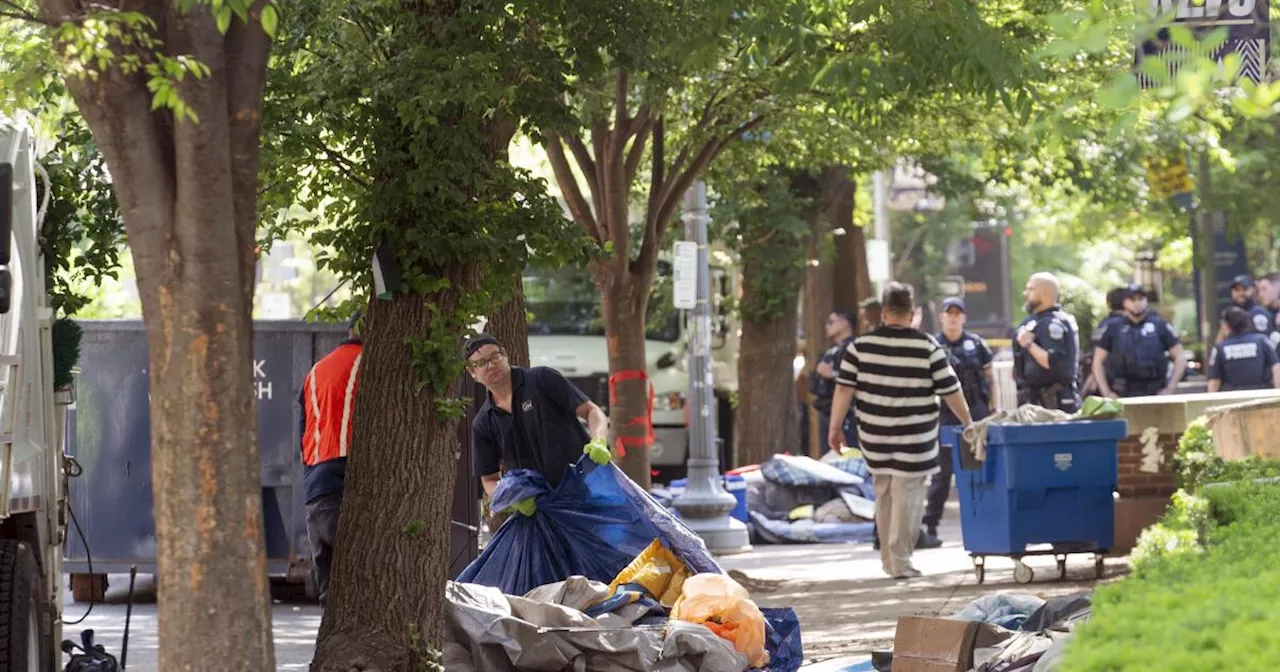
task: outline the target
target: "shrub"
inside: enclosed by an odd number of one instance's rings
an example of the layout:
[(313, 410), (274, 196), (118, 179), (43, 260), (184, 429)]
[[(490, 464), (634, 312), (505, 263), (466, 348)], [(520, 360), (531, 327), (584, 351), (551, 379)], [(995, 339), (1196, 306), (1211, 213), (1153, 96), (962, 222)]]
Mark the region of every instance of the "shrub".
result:
[[(1271, 670), (1280, 658), (1280, 610), (1274, 607), (1280, 599), (1280, 553), (1275, 552), (1280, 530), (1280, 484), (1245, 482), (1203, 488), (1195, 498), (1184, 494), (1166, 520), (1163, 534), (1188, 535), (1204, 543), (1198, 552), (1151, 552), (1141, 564), (1141, 570), (1122, 582), (1099, 588), (1094, 596), (1093, 619), (1079, 628), (1060, 669), (1065, 672), (1200, 670)], [(1197, 528), (1202, 519), (1208, 521), (1202, 534)], [(1153, 535), (1148, 544), (1157, 545), (1159, 535)]]

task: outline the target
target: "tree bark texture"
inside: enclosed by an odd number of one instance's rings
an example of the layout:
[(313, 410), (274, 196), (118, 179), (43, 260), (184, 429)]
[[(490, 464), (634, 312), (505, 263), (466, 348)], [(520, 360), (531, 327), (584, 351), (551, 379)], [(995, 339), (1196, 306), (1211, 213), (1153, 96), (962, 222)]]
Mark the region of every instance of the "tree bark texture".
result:
[[(763, 321), (747, 320), (743, 321), (738, 368), (739, 383), (738, 408), (742, 411), (734, 414), (736, 445), (736, 462), (740, 465), (760, 464), (780, 452), (797, 452), (800, 432), (795, 422), (796, 392), (793, 375), (793, 362), (798, 319), (797, 312), (798, 294), (791, 293), (792, 298), (777, 318)], [(754, 271), (749, 263), (742, 269), (745, 277)]]
[[(172, 3), (152, 3), (133, 8), (151, 17), (168, 54), (187, 54), (211, 69), (208, 78), (186, 78), (178, 89), (183, 102), (199, 116), (199, 122), (177, 121), (167, 109), (153, 112), (145, 74), (127, 75), (112, 67), (95, 78), (67, 78), (67, 84), (106, 160), (123, 217), (135, 266), (149, 347), (153, 486), (157, 540), (159, 623), (159, 669), (176, 671), (275, 670), (265, 558), (255, 404), (252, 392), (252, 315), (255, 255), (256, 195), (262, 94), (270, 42), (256, 21), (235, 21), (224, 37), (206, 6), (184, 14)], [(86, 8), (69, 0), (41, 0), (42, 16), (53, 21), (75, 20)], [(112, 45), (122, 55), (129, 47)]]
[(600, 282), (602, 297), (607, 297), (602, 303), (602, 314), (605, 321), (608, 359), (613, 382), (610, 386), (610, 443), (615, 455), (615, 461), (628, 477), (645, 489), (651, 488), (652, 480), (649, 451), (652, 443), (650, 432), (652, 418), (649, 405), (650, 384), (646, 377), (635, 375), (646, 372), (645, 326), (644, 313), (647, 300), (642, 298), (639, 306), (629, 297), (632, 293), (625, 283), (620, 289)]
[(459, 267), (449, 273), (454, 288), (429, 297), (400, 293), (390, 300), (374, 300), (368, 310), (353, 431), (331, 583), (330, 601), (322, 620), (312, 669), (318, 672), (358, 670), (409, 670), (426, 651), (411, 648), (416, 635), (423, 644), (439, 645), (442, 634), (443, 591), (450, 562), (448, 544), (458, 445), (455, 421), (439, 418), (435, 406), (436, 396), (420, 388), (408, 339), (429, 334), (431, 315), (426, 303), (432, 302), (447, 314), (456, 309), (459, 295), (475, 285), (476, 269)]
[(522, 277), (518, 274), (514, 281), (514, 293), (510, 299), (502, 304), (490, 321), (485, 331), (495, 337), (505, 348), (511, 364), (523, 367), (530, 366), (530, 355), (527, 331), (527, 319)]

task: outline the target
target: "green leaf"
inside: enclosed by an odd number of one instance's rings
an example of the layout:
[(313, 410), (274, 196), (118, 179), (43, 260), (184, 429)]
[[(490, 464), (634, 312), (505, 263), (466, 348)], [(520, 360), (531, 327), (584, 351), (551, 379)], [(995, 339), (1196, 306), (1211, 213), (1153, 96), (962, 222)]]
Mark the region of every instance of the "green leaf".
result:
[(1098, 93), (1097, 99), (1100, 104), (1107, 108), (1117, 110), (1128, 108), (1136, 102), (1140, 95), (1140, 88), (1136, 77), (1131, 74), (1125, 74), (1116, 78), (1110, 86)]
[(274, 37), (278, 26), (278, 14), (273, 4), (267, 4), (262, 8), (261, 15), (261, 25), (268, 36)]
[(224, 4), (215, 13), (217, 28), (221, 33), (225, 34), (229, 28), (232, 19), (233, 11), (229, 5)]

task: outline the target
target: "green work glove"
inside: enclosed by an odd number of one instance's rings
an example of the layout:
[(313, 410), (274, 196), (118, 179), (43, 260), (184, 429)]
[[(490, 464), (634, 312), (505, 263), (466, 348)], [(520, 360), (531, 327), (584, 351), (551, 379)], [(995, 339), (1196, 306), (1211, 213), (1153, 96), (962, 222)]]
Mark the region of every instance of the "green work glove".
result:
[(594, 438), (584, 448), (584, 453), (593, 461), (597, 464), (602, 466), (608, 464), (612, 458), (612, 454), (608, 447), (606, 439), (602, 438)]
[(536, 505), (534, 497), (530, 497), (517, 503), (512, 507), (514, 510), (527, 517), (532, 517), (536, 511)]

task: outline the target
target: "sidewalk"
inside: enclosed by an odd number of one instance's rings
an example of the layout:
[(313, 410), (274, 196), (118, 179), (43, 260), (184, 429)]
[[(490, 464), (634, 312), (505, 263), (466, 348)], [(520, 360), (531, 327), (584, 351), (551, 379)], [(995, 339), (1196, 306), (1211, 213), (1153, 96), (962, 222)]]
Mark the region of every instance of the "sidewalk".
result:
[[(806, 660), (817, 663), (850, 656), (850, 664), (865, 659), (874, 650), (891, 648), (899, 616), (921, 615), (946, 617), (958, 612), (979, 596), (1001, 592), (1031, 593), (1044, 598), (1087, 591), (1095, 585), (1093, 555), (1067, 556), (1067, 579), (1057, 582), (1057, 567), (1052, 556), (1028, 558), (1026, 562), (1038, 574), (1032, 584), (1017, 585), (1013, 578), (1013, 562), (1004, 558), (988, 558), (985, 585), (978, 586), (970, 557), (962, 547), (957, 503), (952, 494), (940, 533), (945, 545), (938, 549), (918, 551), (912, 559), (924, 577), (898, 582), (883, 576), (878, 553), (869, 545), (817, 545), (757, 546), (752, 553), (718, 558), (726, 570), (740, 570), (753, 580), (780, 581), (775, 591), (763, 586), (748, 586), (754, 600), (764, 607), (794, 607), (800, 620)], [(1126, 559), (1108, 559), (1104, 583), (1127, 573)], [(839, 670), (843, 667), (822, 667), (826, 670)]]

